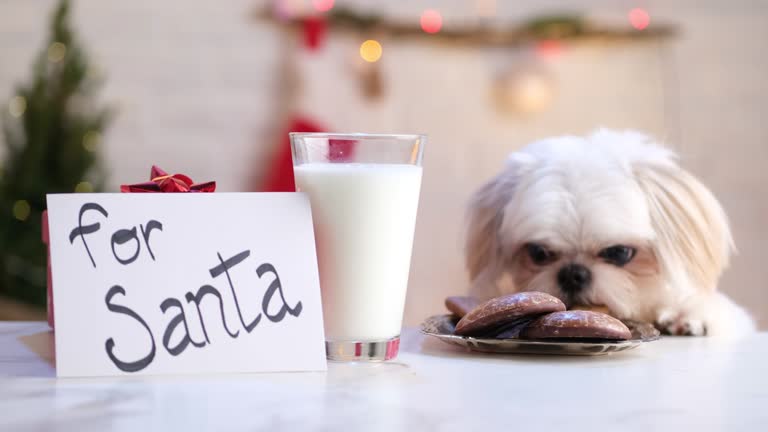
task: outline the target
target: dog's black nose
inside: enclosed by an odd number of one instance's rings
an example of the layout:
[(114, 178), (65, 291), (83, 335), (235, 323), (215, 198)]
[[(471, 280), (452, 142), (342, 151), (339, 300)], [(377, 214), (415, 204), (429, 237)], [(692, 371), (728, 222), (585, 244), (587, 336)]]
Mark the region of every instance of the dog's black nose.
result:
[(591, 271), (586, 267), (579, 264), (569, 264), (560, 269), (557, 276), (558, 283), (563, 291), (566, 293), (575, 293), (583, 289), (589, 285), (591, 281)]

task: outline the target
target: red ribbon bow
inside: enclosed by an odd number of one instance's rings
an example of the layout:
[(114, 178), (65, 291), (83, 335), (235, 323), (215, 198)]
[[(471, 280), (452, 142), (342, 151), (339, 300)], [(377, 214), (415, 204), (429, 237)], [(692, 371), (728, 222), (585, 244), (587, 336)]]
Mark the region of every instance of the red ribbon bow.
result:
[(215, 181), (195, 184), (188, 176), (181, 174), (170, 175), (158, 167), (153, 165), (151, 171), (150, 181), (131, 185), (121, 185), (121, 192), (214, 192), (216, 187)]

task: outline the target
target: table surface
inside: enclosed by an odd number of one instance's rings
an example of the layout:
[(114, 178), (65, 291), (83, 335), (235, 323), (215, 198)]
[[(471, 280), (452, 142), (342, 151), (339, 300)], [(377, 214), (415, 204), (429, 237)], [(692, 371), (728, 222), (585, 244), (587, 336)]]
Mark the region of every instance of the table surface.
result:
[(562, 425), (569, 432), (584, 430), (682, 430), (705, 431), (768, 430), (768, 333), (760, 333), (740, 341), (728, 342), (705, 338), (665, 338), (630, 351), (597, 357), (524, 356), (470, 353), (424, 336), (414, 329), (404, 330), (400, 354), (396, 361), (374, 364), (330, 363), (328, 373), (239, 374), (195, 376), (56, 379), (52, 354), (53, 336), (44, 322), (11, 323), (0, 323), (0, 431), (116, 431), (249, 430), (289, 431), (306, 430), (424, 431), (549, 430)]

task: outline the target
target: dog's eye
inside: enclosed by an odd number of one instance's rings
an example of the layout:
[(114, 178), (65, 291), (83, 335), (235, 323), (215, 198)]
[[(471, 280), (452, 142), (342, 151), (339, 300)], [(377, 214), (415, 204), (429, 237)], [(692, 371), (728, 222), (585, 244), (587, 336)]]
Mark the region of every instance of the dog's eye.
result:
[(539, 244), (530, 243), (525, 245), (526, 250), (532, 262), (537, 265), (543, 265), (553, 261), (556, 259), (556, 254), (555, 254)]
[(620, 245), (616, 245), (604, 249), (599, 252), (598, 256), (608, 262), (618, 266), (623, 266), (630, 262), (634, 257), (636, 253), (636, 249), (631, 247)]

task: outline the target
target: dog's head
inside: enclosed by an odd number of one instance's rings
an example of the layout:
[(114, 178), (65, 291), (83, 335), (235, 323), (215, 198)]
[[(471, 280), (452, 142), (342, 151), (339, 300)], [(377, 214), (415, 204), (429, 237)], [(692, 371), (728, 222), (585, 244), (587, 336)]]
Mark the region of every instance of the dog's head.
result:
[(711, 193), (697, 180), (678, 166), (671, 151), (654, 144), (639, 133), (601, 130), (587, 138), (561, 137), (535, 143), (511, 155), (504, 170), (474, 194), (470, 203), (466, 250), (466, 262), (475, 294), (490, 296), (506, 275), (511, 286), (502, 291), (543, 291), (559, 297), (569, 305), (604, 305), (616, 316), (642, 318), (669, 301), (679, 301), (699, 290), (714, 290), (721, 273), (728, 263), (732, 241), (725, 214)]

